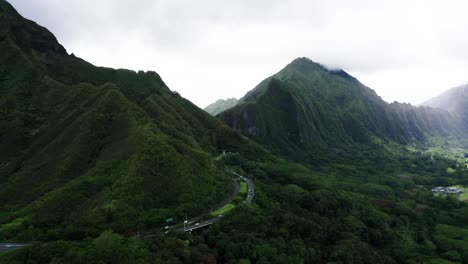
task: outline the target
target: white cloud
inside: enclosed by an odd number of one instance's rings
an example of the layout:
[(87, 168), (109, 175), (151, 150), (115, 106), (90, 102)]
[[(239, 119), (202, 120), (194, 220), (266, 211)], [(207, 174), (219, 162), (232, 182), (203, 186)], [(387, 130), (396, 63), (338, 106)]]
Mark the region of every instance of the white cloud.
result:
[(182, 0), (178, 1), (162, 0), (92, 0), (11, 0), (12, 4), (25, 16), (49, 28), (69, 51), (95, 64), (112, 67), (151, 70), (157, 71), (170, 87), (200, 106), (204, 106), (220, 98), (240, 97), (263, 79), (279, 70), (296, 57), (306, 56), (327, 66), (343, 68), (372, 88), (385, 99), (417, 103), (434, 96), (443, 90), (468, 81), (468, 35), (464, 34), (468, 24), (468, 4), (463, 1), (429, 1), (417, 0), (373, 1), (369, 0), (343, 1), (336, 0), (318, 1), (295, 0), (289, 1), (270, 0), (252, 1)]

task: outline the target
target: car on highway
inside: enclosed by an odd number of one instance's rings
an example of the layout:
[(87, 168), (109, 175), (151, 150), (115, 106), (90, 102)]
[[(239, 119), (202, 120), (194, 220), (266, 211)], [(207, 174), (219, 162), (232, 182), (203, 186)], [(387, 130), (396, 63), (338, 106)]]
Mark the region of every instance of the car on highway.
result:
[(201, 223), (195, 223), (195, 226), (197, 226)]

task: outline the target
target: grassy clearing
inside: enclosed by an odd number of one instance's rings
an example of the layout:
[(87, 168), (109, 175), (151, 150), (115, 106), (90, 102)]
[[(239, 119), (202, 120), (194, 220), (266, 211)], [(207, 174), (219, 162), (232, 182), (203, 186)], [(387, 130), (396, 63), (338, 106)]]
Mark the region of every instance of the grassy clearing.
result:
[[(457, 195), (457, 198), (461, 201), (463, 201), (468, 202), (468, 187), (466, 187), (459, 185), (448, 186), (450, 187), (454, 187), (459, 189), (463, 191), (463, 193), (459, 194), (449, 194), (452, 195)], [(440, 193), (436, 193), (435, 195), (437, 196), (446, 197), (447, 195), (448, 194)]]
[(463, 193), (459, 195), (458, 194), (458, 199), (462, 201), (468, 201), (468, 187), (465, 187), (460, 185), (457, 185), (453, 186), (449, 186), (451, 187), (455, 187), (463, 191)]
[(230, 203), (228, 204), (227, 204), (221, 208), (216, 211), (215, 210), (212, 214), (211, 212), (211, 216), (218, 216), (222, 214), (224, 214), (230, 211), (235, 208), (235, 205)]
[(242, 193), (247, 193), (247, 189), (248, 187), (246, 182), (242, 182), (241, 181), (240, 186), (239, 192)]
[[(230, 211), (236, 207), (237, 206), (233, 203), (229, 203), (227, 204), (221, 208), (215, 211), (210, 214), (211, 216), (216, 217), (222, 214), (224, 214)], [(240, 182), (239, 191), (239, 193), (235, 201), (238, 199), (244, 199), (244, 196), (240, 194), (246, 194), (248, 190), (248, 186), (246, 182)]]
[(456, 170), (450, 167), (447, 167), (446, 171), (448, 172), (446, 173), (452, 174), (456, 172)]
[(468, 201), (468, 193), (463, 193), (459, 196), (459, 200), (464, 201)]

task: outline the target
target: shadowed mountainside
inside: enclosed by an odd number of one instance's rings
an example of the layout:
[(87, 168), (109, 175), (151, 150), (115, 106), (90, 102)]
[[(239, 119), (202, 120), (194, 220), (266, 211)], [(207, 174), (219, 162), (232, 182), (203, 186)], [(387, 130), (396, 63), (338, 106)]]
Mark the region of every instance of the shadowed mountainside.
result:
[(388, 142), (403, 144), (425, 143), (431, 137), (440, 136), (461, 137), (465, 132), (460, 122), (447, 111), (424, 107), (415, 107), (407, 104), (395, 103), (389, 104), (381, 99), (376, 93), (342, 70), (330, 70), (306, 58), (298, 58), (276, 74), (266, 79), (240, 99), (238, 105), (219, 114), (220, 118), (232, 128), (268, 146), (275, 151), (289, 156), (301, 153), (302, 157), (311, 158), (317, 154), (331, 151), (335, 148), (378, 146)]
[[(73, 55), (69, 55), (48, 30), (22, 17), (6, 2), (2, 0), (0, 4), (0, 122), (0, 211), (0, 230), (3, 236), (30, 240), (38, 237), (52, 239), (69, 226), (76, 226), (73, 236), (78, 237), (99, 233), (104, 226), (120, 232), (135, 233), (137, 228), (150, 227), (156, 223), (162, 224), (165, 217), (181, 217), (186, 214), (206, 209), (208, 205), (223, 200), (232, 188), (231, 177), (215, 166), (213, 159), (223, 149), (248, 153), (263, 152), (219, 121), (169, 89), (157, 73), (97, 67)], [(25, 231), (24, 226), (35, 225), (34, 232)]]

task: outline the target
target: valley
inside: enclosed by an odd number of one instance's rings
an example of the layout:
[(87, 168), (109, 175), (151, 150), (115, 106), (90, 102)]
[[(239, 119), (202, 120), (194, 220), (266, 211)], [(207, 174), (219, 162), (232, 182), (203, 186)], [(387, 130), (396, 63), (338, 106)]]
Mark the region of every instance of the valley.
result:
[[(0, 239), (0, 263), (240, 263), (244, 264), (291, 263), (468, 263), (468, 205), (466, 201), (468, 140), (466, 87), (455, 88), (419, 106), (399, 102), (387, 103), (373, 90), (342, 69), (332, 69), (305, 57), (296, 58), (278, 72), (268, 77), (258, 76), (260, 83), (239, 99), (218, 100), (204, 111), (168, 86), (161, 75), (153, 71), (137, 71), (96, 66), (68, 52), (48, 29), (24, 17), (7, 1), (0, 0)], [(431, 190), (439, 186), (460, 188), (464, 192), (458, 196)]]

